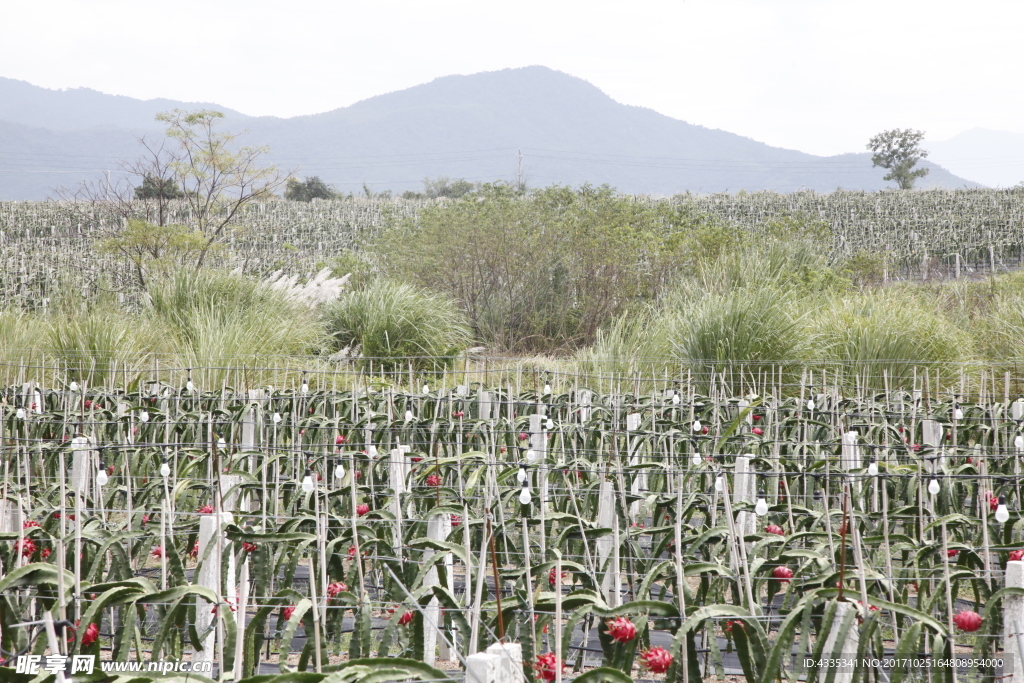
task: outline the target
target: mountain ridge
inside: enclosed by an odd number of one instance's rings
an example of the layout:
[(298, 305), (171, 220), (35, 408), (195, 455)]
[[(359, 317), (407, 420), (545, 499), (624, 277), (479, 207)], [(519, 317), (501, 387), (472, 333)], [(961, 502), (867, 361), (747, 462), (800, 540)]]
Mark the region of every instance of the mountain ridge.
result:
[[(773, 191), (854, 189), (875, 190), (893, 186), (882, 180), (885, 170), (872, 167), (868, 153), (821, 157), (769, 145), (743, 136), (674, 119), (648, 108), (619, 103), (585, 80), (540, 65), (467, 75), (443, 76), (423, 84), (365, 99), (335, 110), (289, 118), (252, 117), (227, 109), (225, 125), (234, 130), (248, 130), (245, 143), (270, 146), (269, 159), (288, 169), (299, 167), (299, 175), (315, 175), (345, 191), (359, 191), (366, 182), (376, 190), (416, 190), (425, 177), (449, 176), (486, 181), (514, 179), (519, 149), (526, 157), (526, 173), (531, 185), (608, 184), (623, 192), (668, 195), (686, 191), (769, 190)], [(95, 123), (103, 118), (102, 102), (113, 108), (109, 119), (126, 124), (73, 129), (67, 117), (56, 122), (64, 129), (24, 128), (25, 122), (4, 118), (14, 105), (0, 105), (0, 183), (0, 199), (32, 199), (49, 194), (44, 188), (70, 184), (87, 168), (103, 169), (115, 153), (131, 159), (128, 140), (158, 130), (140, 122), (158, 106), (185, 108), (171, 100), (141, 100), (101, 94), (46, 90), (13, 118), (26, 119), (32, 111), (38, 124), (60, 117), (42, 111), (64, 96), (69, 98), (63, 109), (74, 116), (74, 102), (85, 101), (79, 121)], [(917, 185), (922, 188), (976, 186), (927, 161), (931, 172)], [(11, 80), (0, 78), (0, 101)], [(32, 92), (20, 86), (24, 101)], [(18, 167), (24, 177), (10, 178)]]

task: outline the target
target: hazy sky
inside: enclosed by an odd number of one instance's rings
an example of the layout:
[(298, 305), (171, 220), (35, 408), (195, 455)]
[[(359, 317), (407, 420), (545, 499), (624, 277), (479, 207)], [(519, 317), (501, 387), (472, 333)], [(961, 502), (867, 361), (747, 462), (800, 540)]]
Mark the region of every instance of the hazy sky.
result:
[(0, 24), (0, 75), (52, 88), (88, 87), (112, 94), (214, 102), (250, 114), (288, 116), (321, 112), (447, 75), (542, 64), (588, 80), (620, 102), (649, 107), (672, 117), (749, 136), (771, 144), (822, 154), (864, 150), (866, 139), (884, 128), (909, 127), (925, 130), (931, 140), (941, 140), (975, 126), (1023, 133), (1024, 2), (1020, 0), (927, 0), (687, 0), (632, 2), (373, 0), (348, 1), (180, 0), (176, 2), (71, 0), (5, 3)]

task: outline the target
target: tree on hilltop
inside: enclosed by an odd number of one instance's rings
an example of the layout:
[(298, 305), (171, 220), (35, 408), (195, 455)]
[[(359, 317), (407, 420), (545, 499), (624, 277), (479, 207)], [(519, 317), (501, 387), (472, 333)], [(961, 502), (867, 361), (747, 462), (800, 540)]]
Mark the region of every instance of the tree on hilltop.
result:
[(923, 131), (916, 131), (909, 129), (891, 129), (875, 135), (867, 145), (867, 149), (873, 153), (872, 158), (873, 166), (888, 169), (889, 173), (882, 179), (897, 182), (900, 189), (912, 189), (916, 179), (923, 177), (929, 173), (929, 168), (914, 168), (918, 161), (928, 156), (928, 152), (920, 146), (925, 134)]

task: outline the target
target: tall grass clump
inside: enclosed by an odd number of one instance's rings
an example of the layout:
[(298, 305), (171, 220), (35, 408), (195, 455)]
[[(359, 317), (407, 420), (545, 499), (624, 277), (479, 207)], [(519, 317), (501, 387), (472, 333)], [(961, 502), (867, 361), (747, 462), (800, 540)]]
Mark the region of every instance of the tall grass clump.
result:
[(37, 315), (15, 310), (0, 310), (0, 363), (13, 366), (38, 360), (43, 354), (43, 346), (41, 342), (45, 339), (46, 331), (45, 322)]
[(354, 290), (346, 292), (323, 308), (322, 313), (335, 350), (347, 350), (348, 354), (374, 360), (374, 365), (386, 370), (401, 368), (408, 359), (421, 369), (428, 369), (437, 364), (449, 365), (456, 355), (470, 344), (471, 334), (463, 316), (453, 301), (443, 295), (431, 293), (412, 285), (384, 280), (376, 280)]
[(320, 351), (323, 331), (312, 309), (256, 279), (234, 273), (209, 270), (192, 271), (183, 269), (150, 282), (147, 289), (147, 307), (143, 314), (154, 316), (167, 332), (170, 350), (183, 366), (222, 368), (235, 367), (241, 364), (258, 364), (261, 360), (280, 356), (305, 355)]
[(132, 318), (119, 309), (109, 306), (97, 306), (76, 314), (51, 315), (48, 321), (46, 336), (46, 348), (48, 353), (67, 374), (69, 378), (95, 385), (104, 383), (114, 374), (131, 385), (136, 380), (140, 369), (146, 367), (155, 342), (151, 326), (144, 321)]
[(910, 294), (888, 292), (867, 294), (832, 300), (818, 308), (810, 325), (818, 340), (819, 357), (830, 364), (840, 364), (848, 382), (854, 383), (857, 379), (879, 389), (883, 386), (884, 374), (889, 377), (890, 386), (911, 386), (917, 367), (918, 377), (925, 366), (937, 382), (949, 382), (957, 375), (962, 364), (972, 358), (974, 349), (970, 335), (952, 324), (936, 309)]
[(792, 372), (806, 356), (810, 341), (802, 327), (803, 310), (796, 300), (782, 296), (772, 288), (758, 289), (737, 289), (723, 293), (710, 293), (702, 296), (678, 297), (666, 303), (659, 325), (677, 361), (694, 372), (694, 377), (703, 377), (707, 389), (707, 372), (726, 373), (726, 389), (735, 393), (743, 390), (744, 379), (781, 368), (786, 372)]
[(600, 377), (620, 376), (625, 377), (638, 373), (648, 376), (658, 376), (675, 364), (672, 360), (672, 349), (656, 324), (654, 311), (646, 309), (636, 314), (620, 316), (598, 331), (594, 342), (589, 346), (579, 350), (573, 356), (580, 373), (591, 378), (591, 383), (596, 385)]

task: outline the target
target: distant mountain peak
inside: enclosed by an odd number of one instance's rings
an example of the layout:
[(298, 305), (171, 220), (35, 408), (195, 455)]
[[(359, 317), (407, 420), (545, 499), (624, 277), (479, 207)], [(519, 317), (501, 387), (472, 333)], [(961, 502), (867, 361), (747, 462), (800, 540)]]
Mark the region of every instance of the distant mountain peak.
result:
[[(444, 76), (410, 88), (373, 97), (324, 113), (290, 118), (248, 117), (213, 104), (138, 99), (107, 95), (82, 87), (59, 92), (8, 79), (0, 79), (0, 169), (7, 160), (11, 172), (0, 173), (0, 200), (45, 197), (50, 187), (68, 184), (137, 154), (136, 135), (157, 128), (153, 118), (158, 112), (178, 108), (215, 108), (229, 115), (228, 126), (247, 129), (246, 143), (270, 146), (270, 159), (305, 176), (315, 175), (343, 191), (360, 192), (365, 183), (374, 190), (419, 190), (424, 178), (442, 176), (489, 182), (516, 178), (519, 152), (523, 152), (526, 180), (530, 186), (608, 184), (623, 192), (664, 195), (680, 192), (833, 190), (837, 188), (874, 190), (887, 187), (882, 169), (872, 167), (867, 153), (822, 157), (774, 147), (733, 133), (691, 124), (645, 108), (622, 104), (583, 79), (544, 66), (532, 65), (464, 75)], [(920, 187), (961, 187), (972, 184), (930, 163), (931, 173), (919, 182)]]

